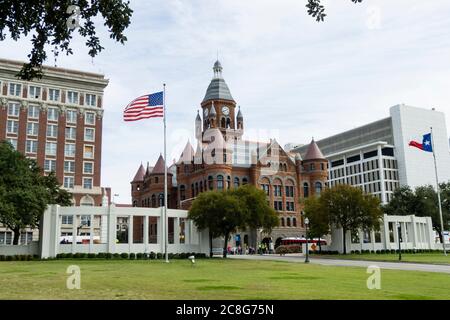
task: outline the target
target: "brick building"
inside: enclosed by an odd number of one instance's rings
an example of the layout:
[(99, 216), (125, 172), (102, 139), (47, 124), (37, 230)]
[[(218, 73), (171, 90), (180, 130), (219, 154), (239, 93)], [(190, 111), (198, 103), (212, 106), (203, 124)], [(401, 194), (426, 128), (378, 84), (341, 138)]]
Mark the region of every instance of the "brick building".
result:
[[(201, 192), (209, 190), (224, 190), (246, 184), (253, 184), (267, 193), (268, 200), (279, 214), (280, 226), (274, 229), (271, 235), (263, 235), (254, 230), (240, 233), (234, 240), (236, 245), (245, 244), (253, 245), (266, 236), (279, 241), (282, 237), (293, 236), (299, 237), (305, 234), (300, 199), (320, 193), (327, 180), (327, 161), (314, 141), (311, 142), (303, 160), (299, 155), (286, 152), (274, 139), (268, 142), (256, 142), (243, 139), (244, 129), (244, 119), (243, 114), (233, 98), (223, 77), (221, 64), (218, 60), (213, 66), (214, 76), (201, 103), (202, 115), (198, 113), (195, 120), (195, 129), (197, 142), (196, 150), (188, 141), (178, 161), (168, 168), (168, 198), (169, 208), (189, 209), (193, 199)], [(159, 207), (164, 205), (164, 158), (160, 156), (154, 167), (141, 165), (131, 183), (132, 200), (134, 206), (145, 207)], [(175, 229), (169, 220), (169, 234)]]
[(86, 205), (99, 206), (102, 202), (102, 195), (104, 191), (101, 187), (101, 155), (102, 143), (103, 93), (108, 81), (103, 75), (53, 67), (43, 67), (44, 76), (40, 80), (28, 81), (18, 80), (16, 75), (22, 66), (23, 62), (0, 59), (0, 141), (5, 140), (9, 142), (18, 150), (30, 158), (36, 159), (38, 165), (47, 173), (54, 170), (59, 181), (67, 190), (73, 194), (73, 201), (75, 205)]

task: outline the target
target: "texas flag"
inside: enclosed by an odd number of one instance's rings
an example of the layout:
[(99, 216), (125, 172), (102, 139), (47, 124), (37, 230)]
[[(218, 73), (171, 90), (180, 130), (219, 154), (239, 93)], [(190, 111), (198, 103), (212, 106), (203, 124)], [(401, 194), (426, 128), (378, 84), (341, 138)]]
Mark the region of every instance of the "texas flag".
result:
[(427, 152), (433, 152), (432, 147), (431, 137), (431, 133), (430, 133), (423, 135), (423, 138), (422, 143), (417, 142), (415, 141), (411, 141), (409, 142), (409, 146), (412, 146), (420, 149)]

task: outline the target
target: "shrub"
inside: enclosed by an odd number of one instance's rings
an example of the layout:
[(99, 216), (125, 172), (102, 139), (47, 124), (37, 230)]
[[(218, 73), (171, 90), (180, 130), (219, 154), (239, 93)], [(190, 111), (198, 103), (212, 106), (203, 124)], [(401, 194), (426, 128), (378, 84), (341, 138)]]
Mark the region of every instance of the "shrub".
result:
[(106, 259), (112, 259), (113, 256), (112, 253), (108, 252), (107, 254), (106, 252)]
[(136, 258), (136, 254), (134, 253), (130, 253), (129, 258), (131, 260), (135, 260)]
[(150, 252), (149, 257), (149, 258), (153, 260), (156, 259), (156, 253), (154, 252)]
[(6, 256), (4, 255), (0, 255), (0, 261), (5, 261), (6, 260)]
[(143, 253), (137, 253), (136, 257), (138, 260), (142, 260), (143, 258)]
[(96, 258), (96, 254), (94, 253), (89, 253), (88, 256), (89, 260), (90, 259)]
[(31, 255), (26, 255), (26, 261), (32, 261), (33, 260), (33, 256)]
[(162, 259), (163, 256), (162, 253), (157, 253), (157, 259)]
[(71, 253), (67, 253), (65, 257), (69, 259), (73, 258), (73, 254)]
[(97, 258), (101, 259), (105, 259), (107, 254), (105, 253), (98, 253), (97, 256)]
[(120, 259), (120, 254), (118, 253), (114, 253), (113, 256), (114, 259)]
[(6, 261), (14, 261), (14, 256), (12, 256), (8, 255), (7, 257), (6, 255)]
[(129, 254), (127, 253), (121, 253), (120, 256), (122, 259), (129, 259)]
[(290, 252), (287, 246), (281, 245), (276, 248), (275, 253), (280, 255), (284, 255), (288, 253), (290, 253)]

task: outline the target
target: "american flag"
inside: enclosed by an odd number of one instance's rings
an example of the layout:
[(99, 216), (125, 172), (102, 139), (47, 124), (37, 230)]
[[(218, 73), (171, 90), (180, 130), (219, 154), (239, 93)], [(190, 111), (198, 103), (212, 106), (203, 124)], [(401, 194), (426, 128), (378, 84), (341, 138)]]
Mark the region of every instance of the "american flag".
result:
[(155, 93), (146, 95), (138, 97), (128, 104), (124, 111), (124, 121), (134, 121), (148, 118), (159, 117), (164, 117), (164, 104), (163, 100), (164, 96), (163, 91)]

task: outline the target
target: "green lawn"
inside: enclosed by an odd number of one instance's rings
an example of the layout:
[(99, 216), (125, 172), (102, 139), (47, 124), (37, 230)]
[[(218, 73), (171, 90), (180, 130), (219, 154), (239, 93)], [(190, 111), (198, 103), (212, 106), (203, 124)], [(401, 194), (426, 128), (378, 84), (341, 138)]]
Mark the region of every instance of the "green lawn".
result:
[[(385, 270), (381, 270), (381, 290), (367, 290), (366, 281), (369, 275), (364, 268), (333, 267), (271, 261), (256, 261), (208, 259), (198, 261), (193, 268), (188, 260), (174, 260), (168, 264), (161, 261), (97, 260), (62, 260), (19, 262), (0, 262), (0, 299), (240, 299), (450, 299), (450, 278), (449, 274)], [(78, 265), (81, 269), (81, 290), (66, 290), (66, 270), (69, 265)]]
[[(406, 254), (402, 253), (402, 258), (401, 262), (426, 263), (433, 264), (437, 264), (450, 265), (450, 254), (444, 257), (443, 253), (430, 253)], [(338, 259), (363, 260), (376, 261), (399, 262), (398, 257), (399, 259), (399, 254), (349, 254), (345, 255), (341, 254), (342, 255), (311, 255), (315, 257)]]

